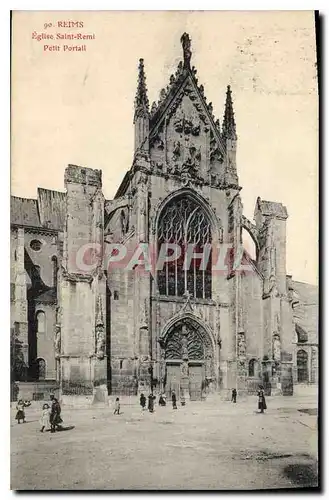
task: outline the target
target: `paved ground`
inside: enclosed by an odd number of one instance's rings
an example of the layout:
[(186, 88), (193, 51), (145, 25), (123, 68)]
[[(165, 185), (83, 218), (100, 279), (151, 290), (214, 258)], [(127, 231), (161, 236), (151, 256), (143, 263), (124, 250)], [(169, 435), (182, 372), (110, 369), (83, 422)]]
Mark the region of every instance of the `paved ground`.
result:
[(269, 410), (263, 415), (255, 413), (257, 398), (251, 397), (235, 405), (215, 399), (204, 402), (192, 402), (176, 411), (169, 407), (157, 408), (154, 414), (140, 411), (137, 398), (123, 401), (121, 416), (113, 415), (112, 406), (108, 409), (95, 408), (83, 410), (63, 410), (64, 423), (67, 430), (53, 434), (39, 432), (39, 405), (27, 409), (27, 424), (19, 425), (13, 420), (16, 411), (12, 410), (11, 444), (11, 487), (16, 490), (83, 489), (244, 489), (289, 488), (317, 486), (317, 427), (316, 404), (314, 397), (279, 397), (267, 399)]

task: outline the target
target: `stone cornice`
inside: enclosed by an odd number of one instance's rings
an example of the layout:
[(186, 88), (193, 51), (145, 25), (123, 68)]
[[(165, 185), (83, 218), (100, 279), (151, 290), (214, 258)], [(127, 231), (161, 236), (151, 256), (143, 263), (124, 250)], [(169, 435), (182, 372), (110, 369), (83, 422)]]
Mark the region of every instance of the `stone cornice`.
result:
[(27, 226), (19, 224), (11, 223), (11, 229), (23, 229), (27, 233), (31, 233), (35, 234), (39, 233), (47, 235), (56, 235), (61, 232), (64, 232), (61, 230), (57, 229), (47, 228), (40, 226), (41, 227), (31, 226)]

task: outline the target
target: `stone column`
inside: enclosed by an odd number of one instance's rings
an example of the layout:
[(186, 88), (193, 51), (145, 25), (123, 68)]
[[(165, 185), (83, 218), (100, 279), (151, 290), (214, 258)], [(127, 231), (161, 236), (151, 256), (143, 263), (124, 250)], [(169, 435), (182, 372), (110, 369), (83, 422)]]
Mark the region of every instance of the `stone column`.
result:
[(60, 287), (62, 314), (60, 368), (60, 395), (63, 403), (76, 406), (100, 402), (107, 404), (107, 370), (106, 347), (106, 310), (105, 303), (106, 281), (103, 272), (103, 257), (104, 199), (101, 189), (102, 184), (100, 171), (70, 165), (65, 171), (66, 201), (66, 219), (64, 235), (64, 253)]
[(25, 250), (24, 243), (24, 229), (18, 227), (17, 234), (16, 261), (15, 264), (16, 271), (15, 284), (15, 331), (18, 339), (21, 343), (21, 348), (26, 368), (27, 369), (29, 365), (28, 352), (28, 319), (27, 304), (26, 281), (26, 273), (24, 263), (24, 254)]
[(291, 307), (286, 295), (281, 298), (281, 363), (281, 378), (280, 376), (282, 395), (293, 395), (293, 350), (294, 330), (294, 326)]
[[(152, 391), (151, 380), (155, 374), (153, 374), (152, 324), (151, 317), (150, 286), (150, 271), (146, 266), (142, 269), (136, 268), (135, 275), (135, 296), (136, 328), (135, 333), (137, 350), (136, 355), (138, 359), (138, 392), (148, 393)], [(137, 193), (136, 191), (137, 203), (137, 241), (147, 253), (149, 249), (148, 210), (148, 175), (143, 171), (137, 171), (136, 175)], [(136, 168), (143, 170), (148, 167), (145, 158), (137, 158)], [(148, 255), (144, 254), (144, 260), (148, 261)]]
[(185, 325), (183, 325), (181, 334), (182, 338), (182, 362), (181, 366), (180, 389), (180, 394), (185, 396), (185, 398), (189, 391), (189, 373), (188, 356), (188, 352), (187, 339), (188, 333), (187, 329)]

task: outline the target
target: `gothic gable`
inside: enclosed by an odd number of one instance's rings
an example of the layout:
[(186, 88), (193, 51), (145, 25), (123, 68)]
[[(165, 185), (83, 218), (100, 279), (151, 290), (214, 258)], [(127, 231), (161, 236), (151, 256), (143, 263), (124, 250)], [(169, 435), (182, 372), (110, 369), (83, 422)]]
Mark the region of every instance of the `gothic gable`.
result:
[(220, 136), (219, 123), (214, 121), (211, 103), (207, 105), (202, 86), (198, 87), (194, 69), (190, 70), (184, 69), (182, 73), (183, 78), (178, 76), (171, 78), (171, 86), (167, 91), (163, 91), (158, 107), (152, 106), (153, 113), (151, 117), (150, 138), (150, 156), (154, 168), (165, 173), (206, 182), (211, 182), (211, 175), (220, 172), (224, 160), (225, 150), (224, 143)]

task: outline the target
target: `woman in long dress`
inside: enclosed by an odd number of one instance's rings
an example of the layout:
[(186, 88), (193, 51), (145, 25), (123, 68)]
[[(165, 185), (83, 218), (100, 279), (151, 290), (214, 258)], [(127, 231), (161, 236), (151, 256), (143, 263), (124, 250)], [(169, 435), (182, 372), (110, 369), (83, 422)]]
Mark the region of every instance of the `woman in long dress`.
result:
[(265, 411), (267, 408), (266, 403), (264, 390), (263, 386), (260, 385), (257, 393), (258, 397), (258, 408), (260, 411), (260, 413), (264, 413), (264, 409)]
[(22, 420), (24, 424), (25, 422), (25, 413), (24, 408), (25, 406), (23, 400), (19, 400), (17, 403), (16, 407), (17, 411), (15, 418), (18, 422), (18, 424), (22, 423), (20, 421)]
[(46, 430), (49, 428), (50, 424), (50, 409), (48, 404), (46, 402), (43, 406), (42, 411), (42, 415), (40, 419), (40, 423), (41, 427), (40, 432), (43, 432), (46, 428)]
[(172, 395), (172, 405), (173, 409), (177, 409), (177, 398), (175, 393), (173, 390)]

